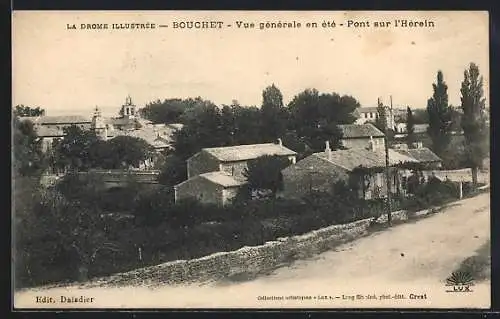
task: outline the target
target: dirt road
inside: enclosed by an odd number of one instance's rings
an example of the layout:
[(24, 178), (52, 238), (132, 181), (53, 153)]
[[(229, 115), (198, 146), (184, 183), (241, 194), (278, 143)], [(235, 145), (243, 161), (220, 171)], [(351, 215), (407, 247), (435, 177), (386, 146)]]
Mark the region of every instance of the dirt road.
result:
[[(421, 307), (443, 308), (472, 307), (479, 308), (490, 307), (490, 281), (476, 282), (469, 293), (446, 293), (445, 279), (458, 268), (463, 260), (473, 255), (490, 237), (490, 206), (489, 193), (475, 197), (463, 200), (435, 215), (421, 220), (393, 227), (338, 247), (335, 251), (330, 251), (308, 260), (299, 261), (288, 267), (280, 268), (269, 275), (245, 282), (231, 282), (219, 283), (208, 286), (164, 287), (153, 289), (134, 287), (126, 288), (64, 289), (60, 288), (42, 291), (31, 290), (18, 293), (15, 300), (17, 306), (42, 307), (157, 307), (175, 308), (186, 307), (208, 308), (217, 307), (277, 308), (294, 307), (308, 308), (312, 307), (327, 308), (400, 307), (406, 308)], [(85, 296), (94, 298), (93, 302), (84, 304), (60, 304), (60, 296)], [(57, 303), (47, 305), (34, 303), (35, 296), (53, 296)]]

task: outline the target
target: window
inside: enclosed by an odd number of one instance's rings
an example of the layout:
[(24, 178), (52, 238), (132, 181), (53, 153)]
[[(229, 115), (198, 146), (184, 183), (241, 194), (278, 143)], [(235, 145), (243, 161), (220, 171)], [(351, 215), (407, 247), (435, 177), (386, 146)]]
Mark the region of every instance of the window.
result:
[(373, 118), (373, 113), (370, 113), (370, 118)]

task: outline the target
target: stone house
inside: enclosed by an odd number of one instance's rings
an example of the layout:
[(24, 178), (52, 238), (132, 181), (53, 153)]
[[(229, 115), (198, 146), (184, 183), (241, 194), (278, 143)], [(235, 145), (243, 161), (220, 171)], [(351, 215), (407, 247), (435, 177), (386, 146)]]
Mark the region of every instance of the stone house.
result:
[(175, 201), (186, 199), (195, 199), (204, 204), (214, 204), (223, 206), (229, 203), (237, 194), (240, 187), (246, 183), (244, 180), (235, 178), (223, 172), (216, 171), (200, 174), (189, 179), (174, 186)]
[(361, 107), (356, 110), (356, 111), (358, 119), (356, 121), (357, 124), (363, 124), (367, 122), (374, 122), (376, 119), (378, 115), (377, 111), (377, 107)]
[(228, 147), (205, 148), (191, 157), (187, 161), (187, 180), (174, 186), (176, 201), (187, 198), (195, 198), (204, 203), (215, 203), (221, 205), (227, 204), (237, 193), (240, 186), (246, 184), (246, 179), (244, 175), (244, 171), (248, 166), (248, 161), (253, 160), (265, 155), (274, 156), (281, 156), (287, 158), (293, 165), (296, 160), (296, 153), (282, 145), (281, 140), (277, 143), (270, 143), (232, 146)]
[(276, 143), (271, 143), (231, 146), (227, 147), (205, 148), (191, 157), (187, 161), (187, 173), (188, 179), (203, 173), (216, 171), (220, 171), (232, 176), (243, 177), (243, 173), (247, 166), (248, 161), (252, 160), (265, 155), (286, 157), (293, 164), (296, 159), (296, 153), (282, 145), (281, 140)]
[(355, 124), (339, 125), (339, 127), (342, 132), (343, 136), (341, 141), (343, 147), (350, 149), (365, 149), (371, 147), (371, 143), (373, 143), (373, 147), (378, 150), (384, 150), (385, 146), (384, 133), (382, 132), (371, 123), (364, 124)]
[[(395, 133), (396, 133), (395, 137), (405, 137), (407, 134), (407, 123), (405, 122), (401, 122), (396, 124), (395, 129)], [(429, 126), (428, 124), (415, 124), (414, 127), (414, 134), (426, 134)]]
[[(100, 139), (106, 141), (121, 136), (128, 136), (142, 139), (148, 143), (153, 150), (152, 156), (144, 160), (137, 168), (143, 170), (152, 169), (163, 151), (171, 149), (174, 133), (180, 128), (172, 126), (168, 126), (164, 124), (153, 124), (149, 121), (135, 116), (138, 114), (135, 110), (135, 106), (131, 102), (129, 96), (126, 103), (122, 108), (121, 113), (126, 114), (118, 118), (103, 118), (98, 108), (96, 107), (92, 120), (90, 129), (93, 130)], [(124, 120), (134, 124), (128, 127), (115, 124), (118, 123), (124, 124)]]
[[(358, 108), (355, 112), (356, 112), (357, 118), (355, 123), (357, 124), (374, 123), (378, 117), (378, 111), (376, 106), (374, 107), (362, 107)], [(384, 106), (385, 112), (386, 117), (385, 122), (388, 128), (394, 128), (396, 123), (395, 118), (398, 111), (388, 106)]]
[(413, 158), (426, 165), (428, 169), (440, 169), (442, 166), (442, 159), (433, 152), (427, 147), (423, 147), (421, 142), (416, 142), (418, 143), (414, 143), (413, 147), (409, 148), (405, 145), (395, 150), (402, 154)]
[[(332, 151), (327, 141), (325, 151), (313, 154), (282, 170), (284, 187), (280, 196), (291, 198), (299, 198), (314, 191), (331, 192), (334, 184), (338, 181), (343, 181), (351, 185), (354, 180), (358, 185), (359, 197), (367, 199), (387, 196), (387, 186), (385, 173), (382, 168), (385, 168), (385, 151), (374, 147), (373, 143), (370, 149), (356, 148)], [(406, 169), (391, 168), (391, 193), (403, 191), (401, 183), (403, 175), (410, 175)], [(389, 163), (392, 167), (401, 163), (414, 162), (418, 161), (411, 157), (400, 153), (393, 149), (389, 149)], [(363, 180), (354, 175), (357, 167), (380, 169), (380, 172), (372, 173), (363, 177)]]
[(91, 119), (86, 117), (77, 115), (49, 116), (41, 115), (43, 116), (29, 117), (21, 117), (20, 121), (30, 121), (33, 123), (33, 127), (38, 136), (42, 139), (42, 147), (44, 152), (50, 150), (54, 139), (63, 138), (65, 134), (64, 129), (74, 125), (79, 127), (84, 130), (90, 129), (91, 125)]

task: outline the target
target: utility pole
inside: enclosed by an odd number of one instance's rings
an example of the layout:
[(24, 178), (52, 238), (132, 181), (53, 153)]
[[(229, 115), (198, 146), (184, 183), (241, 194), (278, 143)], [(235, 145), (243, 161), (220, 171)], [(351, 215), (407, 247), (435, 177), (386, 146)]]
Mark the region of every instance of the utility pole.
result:
[(392, 99), (392, 95), (390, 95), (390, 107), (389, 118), (390, 128), (393, 129), (394, 125), (394, 120), (393, 122), (394, 117), (393, 106)]
[[(391, 181), (389, 167), (390, 166), (389, 159), (388, 134), (388, 128), (391, 116), (391, 114), (389, 114), (389, 119), (386, 124), (385, 127), (384, 137), (385, 151), (385, 173), (386, 177), (387, 195), (387, 203), (386, 208), (387, 206), (388, 225), (390, 226), (392, 225), (391, 204)], [(392, 95), (390, 98), (391, 109), (390, 112), (392, 112)]]

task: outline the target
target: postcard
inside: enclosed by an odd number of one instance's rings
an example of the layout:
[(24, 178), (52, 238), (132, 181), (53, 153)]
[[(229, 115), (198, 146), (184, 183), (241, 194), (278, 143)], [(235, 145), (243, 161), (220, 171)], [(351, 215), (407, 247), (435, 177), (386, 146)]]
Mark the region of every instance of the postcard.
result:
[(491, 295), (489, 119), (489, 13), (475, 11), (16, 11), (12, 13), (13, 79), (12, 215), (13, 309), (166, 309), (399, 308), (490, 308)]

